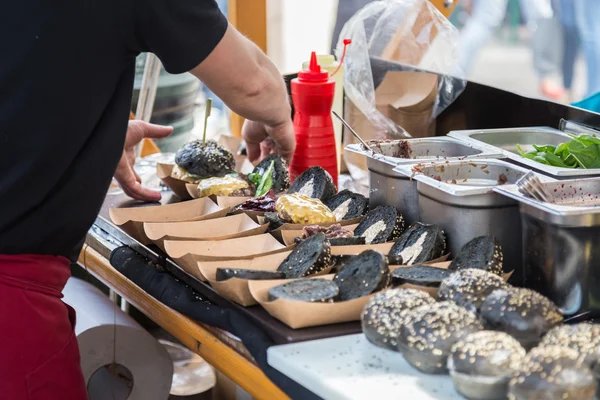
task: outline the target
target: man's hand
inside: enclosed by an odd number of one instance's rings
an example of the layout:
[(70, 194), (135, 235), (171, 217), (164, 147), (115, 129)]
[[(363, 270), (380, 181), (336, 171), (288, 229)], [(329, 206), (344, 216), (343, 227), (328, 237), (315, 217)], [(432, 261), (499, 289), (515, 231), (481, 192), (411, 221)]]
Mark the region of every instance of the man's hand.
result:
[(161, 197), (160, 192), (155, 191), (142, 187), (140, 178), (134, 169), (134, 165), (136, 157), (135, 146), (145, 138), (163, 138), (169, 135), (173, 131), (173, 127), (165, 127), (144, 122), (137, 120), (129, 121), (129, 123), (123, 153), (118, 165), (114, 176), (125, 193), (130, 197), (137, 200), (148, 201), (160, 201)]
[(246, 120), (242, 130), (242, 135), (246, 143), (248, 158), (252, 162), (260, 158), (263, 158), (274, 152), (279, 154), (289, 163), (293, 155), (296, 144), (293, 125), (291, 119), (284, 124), (274, 127), (270, 127), (258, 122)]

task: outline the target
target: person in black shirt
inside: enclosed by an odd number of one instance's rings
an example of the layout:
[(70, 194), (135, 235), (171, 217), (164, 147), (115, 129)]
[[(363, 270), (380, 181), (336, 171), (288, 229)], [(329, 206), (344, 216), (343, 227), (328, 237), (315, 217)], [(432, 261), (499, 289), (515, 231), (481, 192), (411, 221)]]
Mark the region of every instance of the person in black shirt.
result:
[(264, 53), (229, 25), (213, 0), (116, 0), (64, 1), (25, 0), (5, 3), (0, 18), (0, 263), (0, 358), (0, 394), (6, 399), (85, 399), (86, 395), (73, 328), (75, 313), (59, 299), (69, 274), (69, 262), (76, 260), (86, 233), (96, 216), (114, 174), (126, 193), (139, 200), (156, 200), (159, 194), (141, 188), (126, 152), (143, 137), (164, 137), (171, 130), (135, 121), (127, 125), (132, 93), (136, 56), (142, 52), (156, 53), (169, 73), (192, 72), (234, 111), (247, 119), (243, 132), (252, 161), (273, 149), (290, 159), (295, 146), (289, 101), (282, 77)]

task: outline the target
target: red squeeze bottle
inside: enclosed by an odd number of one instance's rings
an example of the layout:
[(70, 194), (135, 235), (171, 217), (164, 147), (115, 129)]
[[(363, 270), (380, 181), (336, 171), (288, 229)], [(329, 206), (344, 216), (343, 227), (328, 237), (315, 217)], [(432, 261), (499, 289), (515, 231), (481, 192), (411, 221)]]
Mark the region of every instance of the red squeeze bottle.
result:
[(333, 124), (331, 114), (335, 91), (335, 81), (330, 78), (328, 72), (321, 69), (317, 62), (316, 53), (312, 51), (309, 68), (298, 73), (298, 77), (291, 81), (291, 92), (295, 112), (293, 121), (297, 145), (289, 168), (291, 181), (295, 180), (299, 175), (307, 169), (314, 166), (322, 166), (332, 177), (337, 188), (338, 181), (338, 169), (336, 147)]

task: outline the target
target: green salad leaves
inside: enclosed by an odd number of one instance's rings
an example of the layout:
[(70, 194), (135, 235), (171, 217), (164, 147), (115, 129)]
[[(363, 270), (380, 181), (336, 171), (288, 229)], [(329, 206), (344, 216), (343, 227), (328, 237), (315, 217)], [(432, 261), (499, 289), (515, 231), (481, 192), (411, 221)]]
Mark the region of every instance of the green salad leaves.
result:
[(517, 148), (520, 155), (528, 159), (550, 166), (566, 168), (581, 168), (585, 169), (600, 168), (600, 139), (595, 136), (587, 134), (582, 134), (578, 136), (569, 135), (572, 139), (571, 141), (562, 143), (557, 146), (549, 145), (537, 145), (533, 144), (534, 149), (526, 152), (517, 144)]
[(256, 191), (255, 196), (258, 197), (264, 196), (271, 189), (273, 185), (273, 179), (274, 161), (271, 161), (270, 165), (266, 172), (262, 176), (257, 173), (252, 173), (248, 175), (248, 179), (256, 186)]

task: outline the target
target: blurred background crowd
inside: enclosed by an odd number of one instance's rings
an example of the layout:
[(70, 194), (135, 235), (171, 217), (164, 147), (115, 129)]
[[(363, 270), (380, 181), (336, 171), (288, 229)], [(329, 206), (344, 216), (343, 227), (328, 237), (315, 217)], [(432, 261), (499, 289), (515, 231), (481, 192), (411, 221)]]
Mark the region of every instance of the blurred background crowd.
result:
[[(531, 97), (540, 97), (563, 103), (574, 103), (600, 91), (600, 23), (600, 0), (453, 0), (458, 4), (449, 19), (460, 31), (460, 67), (465, 75), (470, 80)], [(313, 50), (323, 54), (332, 54), (342, 27), (356, 12), (373, 0), (267, 0), (267, 53), (283, 73), (297, 72)], [(213, 111), (209, 123), (209, 133), (227, 132), (229, 128), (229, 111), (208, 89), (203, 87), (197, 100), (199, 107), (194, 132), (202, 132), (203, 99), (213, 98)], [(217, 0), (223, 12), (227, 14), (228, 0)]]
[[(460, 65), (468, 78), (495, 86), (499, 86), (528, 95), (539, 95), (559, 102), (572, 102), (600, 91), (600, 26), (598, 22), (600, 15), (600, 0), (461, 0), (450, 20), (461, 29)], [(498, 85), (499, 81), (509, 83)]]

